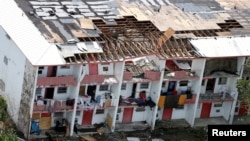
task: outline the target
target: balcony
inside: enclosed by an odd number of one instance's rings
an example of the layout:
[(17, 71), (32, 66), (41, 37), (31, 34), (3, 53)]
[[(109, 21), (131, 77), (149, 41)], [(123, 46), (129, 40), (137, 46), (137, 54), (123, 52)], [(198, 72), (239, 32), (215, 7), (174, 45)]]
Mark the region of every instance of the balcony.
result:
[(116, 106), (117, 100), (119, 99), (113, 98), (108, 98), (110, 97), (104, 98), (106, 97), (97, 96), (96, 101), (97, 102), (91, 102), (91, 96), (80, 96), (78, 99), (77, 106), (77, 110), (83, 110), (94, 109), (95, 107), (98, 108), (107, 108)]
[(207, 94), (200, 94), (199, 101), (200, 103), (205, 102), (215, 102), (230, 101), (234, 101), (234, 99), (231, 95), (227, 93), (223, 96), (223, 94), (219, 93), (211, 93)]
[(126, 81), (135, 81), (133, 82), (140, 81), (156, 81), (160, 80), (161, 74), (161, 72), (159, 71), (153, 71), (147, 70), (149, 71), (146, 71), (142, 73), (135, 73), (127, 71), (124, 72), (123, 76), (123, 80)]
[(33, 107), (33, 113), (39, 113), (56, 112), (65, 112), (72, 111), (73, 109), (73, 108), (75, 101), (74, 99), (66, 100), (60, 100), (44, 99), (40, 99), (36, 101), (35, 100)]
[(195, 80), (200, 78), (196, 75), (195, 76), (195, 72), (186, 71), (182, 70), (173, 72), (165, 71), (164, 76), (164, 80), (173, 81), (189, 80)]
[(59, 76), (57, 77), (38, 77), (37, 82), (37, 86), (41, 87), (44, 86), (76, 86), (76, 81), (74, 76)]

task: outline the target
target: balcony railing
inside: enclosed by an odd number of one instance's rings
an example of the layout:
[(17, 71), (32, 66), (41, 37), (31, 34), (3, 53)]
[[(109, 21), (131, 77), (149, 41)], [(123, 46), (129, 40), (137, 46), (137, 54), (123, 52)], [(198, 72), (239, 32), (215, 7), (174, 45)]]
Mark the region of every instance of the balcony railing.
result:
[(142, 73), (138, 74), (140, 73), (135, 73), (127, 71), (124, 72), (123, 76), (123, 80), (126, 81), (133, 81), (133, 77), (134, 78), (138, 80), (139, 79), (143, 79), (151, 81), (155, 81), (160, 80), (161, 74), (161, 72), (157, 71), (153, 71), (147, 70), (149, 71), (146, 71)]
[(176, 80), (185, 80), (196, 79), (200, 78), (193, 72), (185, 71), (184, 70), (180, 70), (180, 71), (171, 72), (167, 71), (165, 71), (164, 75), (164, 79), (173, 80), (171, 81)]
[(66, 100), (60, 100), (44, 99), (40, 99), (36, 101), (33, 106), (33, 111), (34, 113), (51, 112), (58, 112), (67, 111), (65, 112), (73, 110), (73, 108), (75, 101), (74, 99)]
[(229, 101), (233, 101), (234, 99), (230, 94), (226, 93), (224, 97), (223, 94), (217, 93), (212, 93), (210, 94), (200, 94), (199, 101), (200, 102), (214, 102)]

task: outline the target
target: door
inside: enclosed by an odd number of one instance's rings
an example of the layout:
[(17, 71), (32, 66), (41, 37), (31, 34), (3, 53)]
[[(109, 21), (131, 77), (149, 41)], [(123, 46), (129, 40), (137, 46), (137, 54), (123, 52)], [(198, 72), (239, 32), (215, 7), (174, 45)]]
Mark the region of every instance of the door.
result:
[(163, 113), (162, 120), (171, 120), (173, 108), (164, 108)]
[(57, 70), (57, 66), (48, 66), (47, 75), (49, 77), (55, 77), (56, 75)]
[(206, 94), (208, 92), (209, 93), (213, 93), (214, 88), (215, 84), (215, 80), (217, 79), (213, 78), (212, 79), (208, 79), (207, 81), (206, 90)]
[(79, 95), (81, 96), (85, 95), (85, 86), (80, 86)]
[(43, 113), (42, 112), (41, 117), (39, 120), (39, 127), (42, 131), (43, 130), (51, 129), (51, 114), (49, 113)]
[(94, 101), (95, 103), (95, 95), (96, 89), (96, 85), (89, 85), (87, 88), (87, 95), (90, 96), (91, 96), (91, 102), (93, 102)]
[(82, 119), (82, 125), (91, 125), (92, 124), (93, 110), (87, 110), (85, 111), (84, 111)]
[(245, 103), (241, 103), (240, 106), (238, 115), (247, 115), (247, 108)]
[(45, 91), (45, 99), (53, 99), (54, 93), (54, 88), (46, 88)]
[(126, 107), (128, 108), (124, 108), (123, 117), (122, 123), (131, 123), (132, 122), (133, 108), (134, 107)]
[(210, 117), (210, 114), (212, 103), (204, 103), (203, 102), (202, 107), (200, 118), (206, 118)]
[(174, 91), (176, 86), (176, 81), (170, 81), (169, 80), (168, 87), (167, 91), (170, 92)]
[(92, 75), (97, 75), (98, 73), (98, 64), (96, 63), (89, 63), (89, 74)]

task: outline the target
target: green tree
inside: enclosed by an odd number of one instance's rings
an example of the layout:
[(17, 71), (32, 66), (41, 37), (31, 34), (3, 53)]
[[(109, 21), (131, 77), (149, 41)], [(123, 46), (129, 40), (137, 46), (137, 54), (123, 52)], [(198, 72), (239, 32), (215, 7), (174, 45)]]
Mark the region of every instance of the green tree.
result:
[(9, 120), (7, 110), (7, 104), (4, 98), (0, 96), (0, 141), (18, 141), (18, 138), (13, 129), (12, 126), (8, 120)]
[[(250, 79), (239, 79), (237, 80), (237, 84), (238, 94), (239, 92), (238, 100), (243, 103), (244, 103), (243, 108), (245, 108), (247, 112), (247, 115), (250, 116)], [(246, 64), (244, 66), (244, 73), (242, 73), (249, 76), (250, 74), (250, 62), (249, 58), (246, 62)]]

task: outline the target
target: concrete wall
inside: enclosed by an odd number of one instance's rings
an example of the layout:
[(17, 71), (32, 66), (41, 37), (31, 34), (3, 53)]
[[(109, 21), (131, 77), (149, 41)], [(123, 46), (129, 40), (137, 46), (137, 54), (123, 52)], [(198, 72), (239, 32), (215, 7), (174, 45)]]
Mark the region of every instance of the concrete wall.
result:
[(37, 79), (37, 67), (33, 67), (28, 61), (26, 61), (24, 74), (23, 79), (23, 83), (22, 88), (20, 105), (19, 109), (17, 126), (27, 137), (29, 133), (31, 115), (31, 111), (33, 110), (32, 106), (34, 102), (35, 90), (36, 83)]
[[(114, 64), (112, 63), (107, 63), (103, 64), (102, 63), (98, 64), (98, 71), (99, 75), (113, 75), (114, 73)], [(106, 70), (107, 68), (107, 72)]]
[[(31, 70), (31, 73), (25, 71), (29, 71), (29, 66), (32, 70), (32, 66), (28, 62), (25, 57), (16, 45), (7, 34), (1, 26), (0, 27), (0, 41), (1, 45), (0, 50), (0, 79), (2, 82), (4, 86), (2, 87), (0, 91), (2, 96), (6, 99), (7, 103), (11, 103), (12, 104), (8, 104), (8, 112), (12, 119), (17, 123), (19, 119), (23, 119), (22, 124), (21, 129), (26, 130), (28, 126), (27, 125), (27, 120), (29, 120), (30, 105), (29, 104), (31, 97), (32, 99), (33, 88), (30, 87), (35, 85), (33, 75)], [(19, 112), (19, 108), (24, 105), (23, 104), (26, 106), (24, 111), (21, 109)], [(20, 116), (21, 112), (25, 112), (22, 115), (21, 114)], [(27, 85), (26, 87), (24, 86)]]

